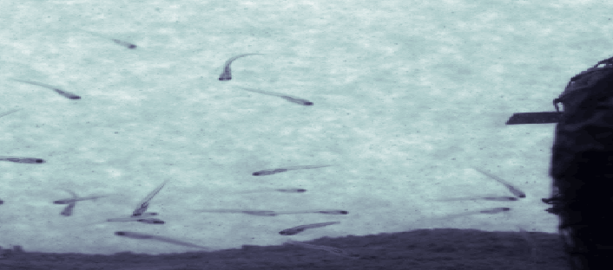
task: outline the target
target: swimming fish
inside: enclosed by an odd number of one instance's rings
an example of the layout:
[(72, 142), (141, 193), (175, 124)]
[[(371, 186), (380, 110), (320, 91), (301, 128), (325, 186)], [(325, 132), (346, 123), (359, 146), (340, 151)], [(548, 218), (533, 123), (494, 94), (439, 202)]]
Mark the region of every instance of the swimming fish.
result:
[(287, 240), (284, 244), (289, 244), (299, 246), (306, 248), (313, 249), (324, 250), (334, 255), (354, 259), (359, 259), (360, 257), (359, 255), (350, 253), (341, 249), (333, 247), (325, 246), (313, 245), (300, 242), (291, 240)]
[(17, 111), (22, 110), (20, 109), (15, 109), (8, 111), (4, 113), (0, 114), (0, 118), (1, 117), (8, 115)]
[[(71, 216), (76, 205), (76, 201), (69, 203), (62, 211), (60, 214), (64, 216)], [(73, 196), (73, 198), (77, 198), (79, 196), (74, 192), (73, 191), (66, 189), (62, 189), (64, 190)]]
[(332, 225), (336, 224), (340, 224), (340, 222), (336, 221), (334, 222), (328, 222), (311, 224), (298, 226), (280, 231), (279, 234), (284, 235), (295, 235), (307, 229), (316, 228)]
[(147, 218), (152, 216), (156, 216), (159, 214), (155, 212), (147, 212), (145, 213), (144, 213), (139, 216), (134, 217), (132, 216), (128, 217), (116, 218), (107, 219), (107, 222), (123, 222), (138, 221), (138, 220)]
[(314, 105), (314, 103), (307, 100), (278, 93), (248, 88), (241, 87), (237, 87), (247, 91), (248, 91), (267, 95), (280, 97), (288, 101), (302, 105), (306, 106), (310, 106)]
[(504, 185), (512, 193), (517, 197), (522, 198), (526, 197), (526, 194), (513, 186), (509, 183), (502, 179), (496, 176), (481, 170), (480, 170), (476, 168), (472, 168), (477, 171), (478, 171), (487, 176), (488, 176), (493, 179)]
[(307, 191), (306, 189), (260, 189), (262, 190), (258, 190), (239, 192), (235, 194), (246, 194), (250, 193), (267, 192), (274, 191), (288, 193), (303, 193)]
[(340, 210), (318, 210), (296, 211), (263, 211), (245, 210), (223, 209), (212, 209), (206, 210), (194, 210), (200, 212), (208, 212), (237, 213), (241, 213), (253, 215), (264, 216), (274, 216), (286, 214), (297, 214), (312, 213), (316, 213), (336, 215), (344, 215), (348, 214), (348, 211)]
[(512, 209), (510, 208), (503, 207), (501, 208), (494, 208), (477, 211), (471, 211), (453, 215), (443, 216), (445, 217), (431, 218), (435, 220), (442, 219), (448, 219), (465, 216), (479, 214), (494, 214), (502, 212), (510, 211)]
[(52, 203), (56, 204), (68, 204), (79, 201), (90, 200), (96, 200), (96, 199), (109, 196), (110, 195), (103, 195), (99, 196), (91, 196), (76, 198), (67, 199), (57, 200)]
[(196, 210), (194, 211), (201, 212), (209, 212), (228, 213), (242, 213), (251, 215), (264, 216), (276, 216), (277, 214), (273, 211), (261, 211), (241, 210), (223, 209), (205, 210)]
[(438, 201), (451, 201), (470, 200), (478, 200), (478, 199), (494, 201), (517, 201), (518, 199), (514, 197), (462, 197), (458, 198), (454, 198), (437, 200)]
[(189, 243), (166, 237), (152, 235), (140, 233), (133, 232), (117, 231), (119, 232), (115, 232), (115, 235), (136, 239), (147, 239), (160, 241), (174, 244), (189, 247), (199, 248), (207, 250), (210, 250), (210, 248)]
[(222, 73), (220, 74), (219, 81), (227, 81), (232, 79), (231, 70), (230, 66), (233, 61), (241, 57), (243, 57), (251, 55), (262, 55), (264, 54), (254, 53), (250, 53), (246, 54), (243, 54), (235, 56), (227, 60), (224, 65), (224, 69)]
[(63, 210), (60, 214), (66, 216), (71, 216), (73, 212), (75, 205), (76, 207), (76, 202), (75, 202), (68, 204)]
[(169, 180), (166, 180), (157, 188), (147, 195), (144, 200), (139, 203), (139, 207), (135, 210), (133, 212), (132, 217), (139, 216), (140, 216), (144, 213), (145, 213), (149, 205), (149, 203), (152, 199), (164, 186), (168, 181)]
[(14, 157), (0, 156), (0, 161), (8, 161), (18, 163), (37, 164), (45, 163), (45, 160), (39, 158), (19, 157)]
[(56, 87), (40, 83), (31, 81), (15, 79), (10, 79), (12, 80), (30, 84), (39, 86), (54, 90), (54, 91), (63, 96), (69, 99), (80, 99), (81, 97), (72, 93), (65, 91)]
[(141, 219), (137, 220), (138, 222), (150, 224), (164, 224), (166, 223), (162, 220), (155, 218), (144, 218), (146, 219)]
[(274, 213), (278, 215), (287, 214), (297, 214), (316, 213), (324, 214), (337, 215), (344, 215), (348, 214), (348, 211), (340, 210), (306, 210), (304, 211), (275, 211)]
[(325, 167), (331, 166), (333, 165), (306, 165), (304, 166), (293, 166), (284, 168), (274, 169), (265, 170), (259, 171), (252, 173), (253, 176), (262, 176), (276, 174), (276, 173), (285, 172), (289, 170), (310, 169)]
[(130, 43), (116, 39), (110, 38), (106, 36), (101, 35), (93, 32), (81, 29), (78, 30), (80, 30), (91, 34), (96, 36), (111, 40), (117, 44), (127, 48), (130, 49), (135, 49), (137, 46), (131, 43)]
[(3, 204), (4, 202), (4, 201), (0, 199), (0, 204)]

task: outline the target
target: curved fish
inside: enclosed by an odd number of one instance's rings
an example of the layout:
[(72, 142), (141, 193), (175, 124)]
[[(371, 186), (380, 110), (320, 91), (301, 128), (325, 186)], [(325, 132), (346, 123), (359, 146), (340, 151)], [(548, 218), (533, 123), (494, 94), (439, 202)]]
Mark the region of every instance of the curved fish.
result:
[[(64, 208), (60, 214), (64, 216), (71, 216), (76, 205), (76, 202), (71, 202)], [(73, 198), (77, 198), (79, 196), (74, 192), (72, 191), (67, 189), (63, 189), (73, 196)]]
[(138, 239), (148, 239), (160, 241), (174, 244), (189, 247), (199, 248), (203, 249), (210, 250), (210, 248), (193, 244), (188, 242), (181, 241), (174, 239), (166, 237), (159, 236), (140, 233), (132, 232), (119, 231), (114, 234), (116, 235), (129, 238)]
[(74, 208), (76, 205), (76, 203), (74, 202), (69, 204), (63, 209), (63, 210), (60, 214), (64, 216), (71, 216), (73, 212)]
[(275, 96), (280, 97), (288, 101), (302, 105), (306, 106), (310, 106), (314, 105), (314, 103), (305, 99), (303, 99), (282, 94), (273, 92), (259, 90), (250, 88), (238, 87), (246, 91), (248, 91), (262, 94), (271, 96)]
[(40, 83), (31, 81), (15, 79), (10, 79), (12, 80), (20, 82), (26, 83), (43, 87), (53, 90), (57, 93), (69, 99), (80, 99), (81, 97), (72, 93), (65, 91), (56, 87)]
[(45, 163), (45, 160), (38, 158), (20, 157), (16, 157), (0, 156), (0, 161), (8, 161), (17, 163), (36, 164), (40, 164)]
[(275, 169), (271, 169), (259, 171), (252, 173), (253, 176), (259, 176), (270, 175), (291, 170), (310, 169), (312, 169), (326, 167), (333, 166), (331, 165), (306, 165), (302, 166), (293, 166), (282, 168)]
[(224, 69), (222, 73), (220, 74), (219, 81), (227, 81), (232, 79), (231, 70), (230, 66), (234, 60), (238, 59), (238, 58), (247, 56), (252, 55), (262, 55), (264, 54), (256, 53), (246, 53), (248, 54), (243, 54), (232, 57), (226, 61), (224, 65)]
[(279, 234), (284, 235), (295, 235), (307, 229), (309, 229), (323, 227), (336, 224), (340, 224), (339, 220), (334, 222), (328, 222), (311, 224), (298, 226), (280, 231)]

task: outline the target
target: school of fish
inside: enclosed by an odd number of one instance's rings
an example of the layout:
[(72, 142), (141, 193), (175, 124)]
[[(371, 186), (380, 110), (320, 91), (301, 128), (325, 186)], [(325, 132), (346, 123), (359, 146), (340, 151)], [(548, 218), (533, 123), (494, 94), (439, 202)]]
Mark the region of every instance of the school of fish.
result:
[[(138, 222), (146, 224), (161, 225), (165, 224), (164, 220), (157, 218), (159, 213), (147, 211), (153, 199), (170, 180), (165, 180), (138, 203), (132, 214), (120, 217), (108, 218), (103, 222)], [(205, 209), (193, 211), (209, 213), (235, 213), (266, 217), (273, 217), (281, 215), (302, 214), (347, 215), (348, 211), (335, 209), (319, 210), (280, 211), (268, 210), (239, 209)], [(473, 169), (495, 180), (507, 188), (515, 197), (492, 196), (447, 198), (439, 201), (479, 200), (502, 201), (516, 201), (520, 198), (525, 198), (526, 194), (511, 184), (492, 174), (473, 167)], [(126, 238), (141, 240), (153, 240), (188, 247), (210, 250), (210, 248), (168, 237), (127, 231), (116, 231), (115, 235)], [(66, 217), (72, 216), (77, 203), (96, 200), (111, 195), (94, 195), (79, 197), (73, 190), (65, 189), (72, 197), (53, 201), (53, 204), (67, 204), (59, 214)], [(322, 228), (332, 225), (340, 224), (340, 221), (333, 221), (299, 225), (279, 231), (279, 235), (290, 236), (295, 235), (311, 229)], [(254, 171), (251, 176), (266, 176), (296, 170), (314, 169), (328, 167), (333, 165), (302, 165)], [(303, 106), (311, 106), (315, 104), (308, 100), (279, 93), (251, 88), (239, 87), (241, 90), (264, 95), (278, 97)], [(354, 254), (350, 254), (339, 248), (313, 245), (291, 240), (285, 243), (306, 248), (324, 250), (334, 255), (349, 258), (360, 258)], [(75, 100), (81, 100), (80, 96), (51, 85), (33, 81), (13, 78), (11, 80), (36, 86), (47, 88), (68, 99)], [(239, 58), (255, 55), (265, 55), (260, 53), (247, 53), (234, 56), (228, 59), (223, 66), (222, 72), (219, 76), (218, 81), (228, 81), (232, 79), (232, 75), (230, 65)], [(28, 157), (0, 156), (0, 161), (5, 161), (24, 164), (42, 164), (46, 163), (45, 159)], [(510, 211), (509, 207), (498, 207), (485, 209), (443, 217), (452, 218), (469, 215), (482, 214), (493, 214)], [(294, 188), (280, 188), (276, 189), (267, 189), (243, 192), (238, 194), (263, 192), (304, 193), (306, 189)], [(80, 31), (86, 32), (96, 36), (108, 39), (119, 45), (132, 50), (138, 48), (135, 44), (108, 37), (92, 32), (80, 29)], [(22, 109), (14, 109), (0, 114), (0, 118), (16, 112)], [(1, 199), (0, 204), (5, 203)]]

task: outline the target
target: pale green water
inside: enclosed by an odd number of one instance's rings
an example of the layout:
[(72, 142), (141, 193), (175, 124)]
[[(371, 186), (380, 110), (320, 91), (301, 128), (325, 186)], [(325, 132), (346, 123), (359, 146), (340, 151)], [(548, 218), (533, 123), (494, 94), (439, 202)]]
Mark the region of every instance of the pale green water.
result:
[[(583, 1), (436, 1), (425, 5), (420, 1), (314, 1), (309, 2), (279, 1), (158, 1), (154, 3), (40, 2), (1, 3), (0, 34), (0, 113), (18, 108), (24, 109), (0, 118), (0, 155), (44, 158), (48, 163), (35, 165), (1, 162), (0, 246), (21, 245), (28, 251), (102, 253), (122, 252), (157, 253), (193, 251), (187, 247), (117, 237), (115, 231), (130, 231), (159, 235), (214, 248), (280, 244), (287, 239), (299, 241), (327, 236), (362, 235), (426, 228), (472, 228), (490, 231), (517, 231), (517, 224), (530, 231), (556, 232), (557, 220), (539, 199), (549, 196), (550, 180), (548, 170), (554, 124), (507, 126), (503, 125), (514, 112), (553, 111), (552, 100), (561, 93), (569, 78), (612, 54), (611, 4)], [(165, 180), (171, 180), (152, 201), (148, 211), (158, 212), (166, 225), (151, 225), (131, 222), (92, 224), (130, 215), (140, 200)], [(271, 217), (223, 213), (197, 213), (190, 211), (204, 208), (297, 211), (315, 209), (342, 209), (350, 212), (344, 216), (309, 214)], [(449, 197), (511, 196), (504, 187), (470, 167), (478, 167), (512, 183), (528, 194), (518, 202), (467, 201), (450, 203), (433, 201)], [(80, 195), (118, 194), (97, 200), (78, 202), (71, 217), (60, 216), (61, 207), (51, 201), (71, 197), (60, 188), (70, 188)], [(330, 164), (335, 166), (253, 177), (252, 172), (289, 166)], [(279, 235), (278, 231), (304, 224), (340, 221), (341, 224), (306, 231), (291, 237)], [(79, 100), (69, 100), (48, 89), (8, 80), (12, 78), (35, 81), (55, 86), (83, 97)], [(253, 88), (307, 99), (316, 105), (305, 107), (277, 97), (243, 91), (239, 87)], [(233, 80), (222, 82), (217, 79), (227, 58), (244, 53), (264, 53), (237, 59), (232, 65)], [(441, 217), (496, 207), (512, 207), (508, 214), (465, 216), (447, 220)], [(282, 188), (302, 188), (308, 191), (300, 194), (265, 192), (242, 194), (238, 192)], [(78, 28), (139, 45), (134, 51)]]

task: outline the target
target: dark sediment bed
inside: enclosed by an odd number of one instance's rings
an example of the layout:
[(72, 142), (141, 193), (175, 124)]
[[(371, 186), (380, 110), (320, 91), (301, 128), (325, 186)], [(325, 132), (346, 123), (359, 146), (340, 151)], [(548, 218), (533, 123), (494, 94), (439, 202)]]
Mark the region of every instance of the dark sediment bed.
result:
[(242, 269), (335, 269), (418, 269), (422, 270), (435, 269), (520, 269), (559, 270), (568, 268), (558, 235), (549, 233), (528, 233), (536, 244), (536, 251), (520, 232), (487, 232), (476, 230), (446, 229), (422, 229), (414, 231), (363, 236), (349, 236), (337, 238), (326, 237), (306, 242), (312, 245), (335, 247), (359, 255), (359, 260), (337, 256), (322, 250), (309, 249), (292, 245), (270, 246), (244, 246), (240, 249), (230, 249), (211, 252), (198, 252), (152, 255), (124, 252), (111, 255), (96, 255), (68, 253), (46, 253), (26, 252), (11, 252), (4, 258), (0, 258), (0, 270), (9, 269), (58, 269), (67, 270), (74, 269), (85, 270), (89, 269), (130, 270), (161, 270)]

